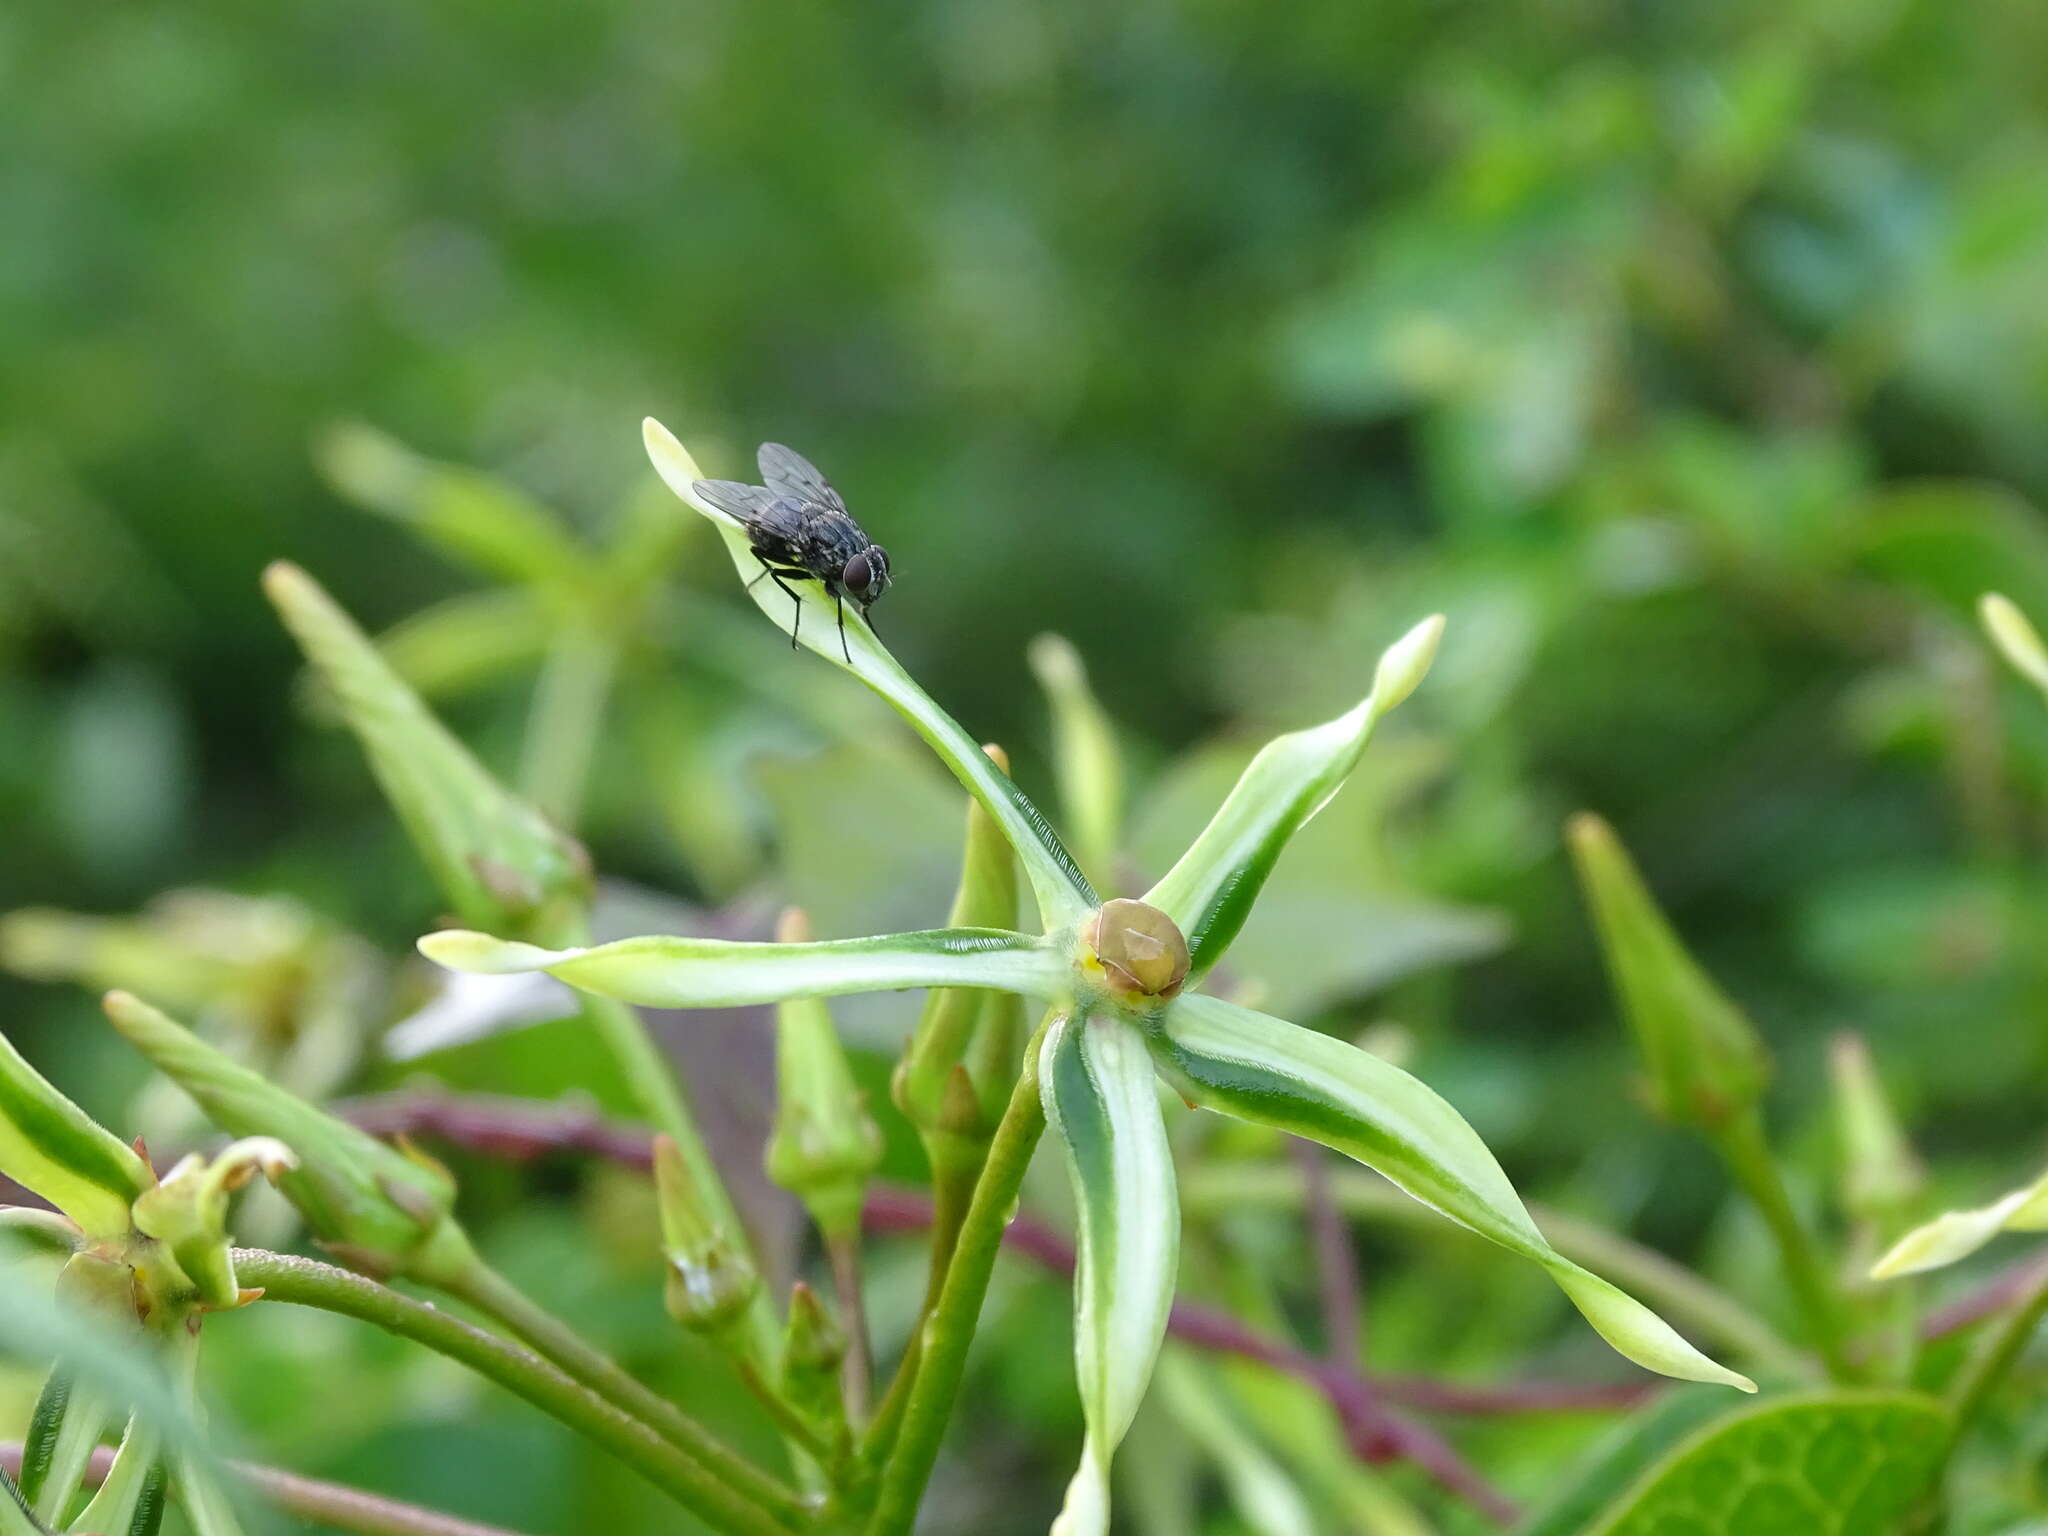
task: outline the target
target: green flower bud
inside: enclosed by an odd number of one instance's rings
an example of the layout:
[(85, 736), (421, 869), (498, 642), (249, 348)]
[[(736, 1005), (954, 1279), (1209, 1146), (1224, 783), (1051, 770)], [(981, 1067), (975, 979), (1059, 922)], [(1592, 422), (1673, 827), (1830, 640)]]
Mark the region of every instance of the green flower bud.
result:
[(154, 1182), (150, 1169), (137, 1153), (92, 1119), (32, 1068), (5, 1037), (0, 1035), (0, 1172), (49, 1201), (94, 1239), (116, 1238), (130, 1231), (130, 1204)]
[(456, 912), (471, 926), (504, 934), (549, 938), (579, 918), (590, 897), (591, 869), (583, 846), (551, 825), (541, 813), (502, 787), (424, 705), (353, 622), (309, 576), (282, 562), (265, 572), (264, 588), (306, 654), (335, 693), (346, 719), (364, 746), (377, 779)]
[(1055, 774), (1062, 806), (1083, 868), (1098, 888), (1110, 885), (1120, 844), (1124, 791), (1122, 758), (1114, 726), (1093, 692), (1080, 655), (1065, 637), (1047, 632), (1032, 640), (1026, 656), (1051, 707)]
[[(964, 988), (931, 988), (916, 1027), (891, 1079), (892, 1099), (919, 1131), (933, 1165), (978, 1166), (1016, 1074), (1022, 1005), (1011, 994)], [(969, 800), (962, 870), (947, 926), (1006, 929), (1017, 926), (1018, 907), (1014, 854), (1006, 838), (978, 802)], [(983, 750), (1006, 774), (1010, 764), (1001, 749), (990, 744)]]
[(782, 1360), (782, 1387), (785, 1400), (832, 1445), (841, 1445), (848, 1431), (839, 1372), (848, 1347), (845, 1333), (812, 1288), (800, 1280), (791, 1289)]
[(396, 1150), (280, 1088), (221, 1053), (155, 1009), (126, 993), (113, 991), (105, 999), (105, 1010), (117, 1029), (160, 1070), (190, 1094), (213, 1121), (234, 1136), (274, 1137), (297, 1154), (297, 1166), (282, 1172), (277, 1182), (323, 1245), (350, 1266), (379, 1278), (397, 1274), (443, 1283), (465, 1271), (475, 1258), (466, 1236), (453, 1219), (454, 1182), (445, 1169), (414, 1149)]
[(133, 1207), (136, 1229), (164, 1244), (205, 1307), (224, 1310), (241, 1304), (245, 1298), (235, 1278), (226, 1223), (229, 1195), (260, 1173), (276, 1185), (298, 1162), (286, 1145), (268, 1136), (238, 1140), (211, 1161), (195, 1153), (178, 1162), (157, 1187), (140, 1196)]
[[(884, 1149), (880, 1129), (866, 1112), (864, 1097), (856, 1085), (828, 1009), (819, 998), (796, 998), (778, 1004), (777, 1069), (778, 1105), (764, 1164), (771, 1180), (799, 1196), (826, 1237), (844, 1236), (857, 1230), (865, 1185), (879, 1164)], [(809, 940), (809, 923), (798, 909), (785, 912), (777, 936), (782, 943), (800, 943)]]
[(1107, 983), (1116, 991), (1148, 997), (1171, 998), (1179, 992), (1190, 967), (1190, 952), (1182, 931), (1166, 913), (1141, 901), (1119, 898), (1106, 903), (1083, 930), (1083, 937), (1099, 962)]
[(672, 1318), (687, 1327), (706, 1332), (718, 1332), (744, 1315), (759, 1288), (759, 1275), (735, 1236), (724, 1225), (721, 1208), (701, 1191), (675, 1141), (664, 1133), (654, 1140), (654, 1171), (665, 1261), (665, 1301)]
[(1831, 1040), (1829, 1064), (1842, 1175), (1842, 1204), (1851, 1216), (1888, 1235), (1904, 1224), (1925, 1187), (1925, 1172), (1898, 1123), (1862, 1037), (1844, 1031)]
[(1594, 918), (1613, 984), (1646, 1063), (1649, 1095), (1656, 1109), (1671, 1121), (1711, 1130), (1758, 1102), (1768, 1081), (1768, 1055), (1749, 1021), (1688, 954), (1648, 892), (1623, 846), (1603, 819), (1583, 813), (1569, 823), (1568, 838)]

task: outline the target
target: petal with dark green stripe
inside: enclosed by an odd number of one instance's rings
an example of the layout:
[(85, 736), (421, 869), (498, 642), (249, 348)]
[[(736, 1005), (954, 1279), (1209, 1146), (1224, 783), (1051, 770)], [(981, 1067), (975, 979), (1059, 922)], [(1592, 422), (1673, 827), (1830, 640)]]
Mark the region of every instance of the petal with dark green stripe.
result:
[(137, 1153), (92, 1119), (37, 1072), (4, 1037), (0, 1035), (0, 1172), (46, 1199), (93, 1237), (116, 1237), (129, 1230), (129, 1205), (153, 1180)]
[(1540, 1234), (1492, 1153), (1452, 1106), (1418, 1079), (1346, 1042), (1207, 996), (1187, 995), (1161, 1013), (1147, 1036), (1162, 1071), (1190, 1102), (1321, 1142), (1378, 1170), (1407, 1193), (1466, 1227), (1545, 1268), (1606, 1341), (1627, 1357), (1661, 1374), (1754, 1389), (1753, 1384), (1702, 1355), (1652, 1312), (1617, 1288), (1562, 1256)]
[(1261, 749), (1196, 842), (1142, 900), (1172, 916), (1188, 939), (1194, 979), (1212, 967), (1241, 929), (1259, 893), (1291, 837), (1338, 791), (1357, 763), (1379, 719), (1409, 695), (1427, 672), (1444, 624), (1440, 615), (1418, 624), (1380, 657), (1372, 692), (1351, 711), (1319, 727), (1278, 737)]
[[(763, 583), (750, 587), (750, 595), (770, 621), (821, 657), (859, 677), (905, 719), (1000, 825), (1027, 873), (1047, 929), (1073, 923), (1098, 904), (1092, 887), (1045, 818), (967, 732), (931, 699), (879, 641), (863, 616), (850, 605), (844, 611), (845, 652), (836, 621), (793, 626), (794, 609), (775, 586)], [(650, 418), (643, 425), (644, 444), (658, 473), (674, 493), (717, 526), (740, 575), (751, 584), (763, 568), (744, 530), (732, 517), (699, 498), (693, 484), (704, 476), (689, 453), (667, 429)], [(819, 585), (799, 582), (815, 614), (837, 620)]]
[(1067, 962), (1052, 943), (1001, 929), (955, 928), (849, 940), (791, 943), (729, 941), (677, 936), (646, 936), (589, 948), (551, 950), (464, 930), (450, 930), (422, 937), (417, 947), (430, 959), (453, 970), (487, 974), (545, 971), (583, 990), (645, 1006), (701, 1009), (773, 1002), (794, 998), (951, 986), (1005, 990), (1043, 997), (1058, 991), (1070, 973)]
[(1104, 1536), (1108, 1526), (1110, 1462), (1144, 1395), (1164, 1334), (1177, 1274), (1180, 1209), (1150, 1054), (1136, 1029), (1120, 1020), (1083, 1015), (1058, 1022), (1047, 1033), (1038, 1062), (1044, 1111), (1063, 1142), (1077, 1209), (1078, 1263), (1075, 1290), (1075, 1355), (1086, 1430), (1081, 1462), (1068, 1487), (1052, 1536)]

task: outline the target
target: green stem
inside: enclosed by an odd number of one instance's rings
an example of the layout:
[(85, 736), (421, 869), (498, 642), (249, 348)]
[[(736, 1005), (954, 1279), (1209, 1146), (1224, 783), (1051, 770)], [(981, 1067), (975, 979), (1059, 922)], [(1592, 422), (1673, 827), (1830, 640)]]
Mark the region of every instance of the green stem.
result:
[(1764, 1134), (1760, 1116), (1754, 1109), (1739, 1114), (1710, 1133), (1712, 1142), (1728, 1171), (1761, 1212), (1778, 1246), (1781, 1262), (1814, 1344), (1832, 1381), (1852, 1381), (1854, 1372), (1846, 1350), (1840, 1294), (1820, 1261), (1809, 1231), (1794, 1208)]
[(848, 1348), (842, 1369), (847, 1418), (856, 1431), (866, 1425), (873, 1407), (873, 1371), (872, 1350), (862, 1285), (860, 1235), (857, 1220), (850, 1230), (825, 1236), (825, 1246)]
[(627, 1464), (715, 1529), (731, 1536), (778, 1536), (795, 1527), (753, 1503), (660, 1436), (657, 1431), (539, 1357), (437, 1309), (353, 1273), (312, 1260), (260, 1250), (235, 1249), (232, 1258), (242, 1284), (263, 1289), (266, 1300), (307, 1306), (357, 1318), (447, 1355), (517, 1394)]
[[(404, 1503), (343, 1485), (309, 1478), (280, 1469), (243, 1462), (226, 1463), (235, 1476), (280, 1509), (314, 1523), (360, 1536), (513, 1536), (517, 1533)], [(20, 1445), (0, 1442), (0, 1475), (20, 1460)], [(98, 1452), (86, 1476), (95, 1484), (105, 1476), (112, 1453)]]
[(537, 683), (526, 728), (520, 778), (522, 793), (562, 828), (573, 830), (580, 820), (593, 748), (599, 737), (618, 656), (617, 640), (597, 626), (573, 621), (561, 631), (549, 651)]
[[(1753, 1362), (1798, 1374), (1805, 1366), (1798, 1351), (1735, 1298), (1666, 1257), (1584, 1219), (1532, 1204), (1529, 1209), (1543, 1235), (1562, 1253), (1637, 1293), (1673, 1318), (1726, 1345)], [(1292, 1170), (1281, 1165), (1253, 1164), (1190, 1169), (1181, 1175), (1181, 1203), (1188, 1218), (1247, 1207), (1295, 1209), (1302, 1203), (1301, 1183)], [(1439, 1234), (1452, 1231), (1436, 1213), (1365, 1169), (1333, 1169), (1332, 1192), (1340, 1209), (1352, 1220), (1393, 1223)]]
[[(652, 1039), (635, 1008), (614, 999), (584, 995), (585, 1010), (621, 1070), (644, 1120), (674, 1139), (695, 1184), (711, 1208), (712, 1221), (744, 1243), (747, 1230), (700, 1133), (693, 1114), (677, 1084), (670, 1063)], [(780, 1329), (767, 1286), (762, 1286), (748, 1310), (744, 1337), (756, 1360), (767, 1366), (779, 1359)], [(750, 1251), (745, 1256), (758, 1265), (758, 1256)], [(581, 934), (568, 942), (583, 943)]]
[(891, 1455), (922, 1359), (924, 1325), (938, 1302), (983, 1162), (958, 1163), (940, 1159), (933, 1160), (933, 1209), (926, 1288), (912, 1332), (862, 1447), (861, 1460), (868, 1467), (879, 1467)]
[(1012, 1215), (1027, 1167), (1046, 1125), (1037, 1081), (1036, 1058), (1044, 1024), (1025, 1050), (1023, 1068), (998, 1127), (961, 1228), (937, 1306), (923, 1325), (921, 1356), (893, 1449), (883, 1470), (869, 1536), (904, 1536), (911, 1528), (951, 1414), (1003, 1234)]
[(801, 1519), (802, 1507), (796, 1494), (732, 1451), (674, 1404), (639, 1381), (483, 1261), (478, 1258), (442, 1288), (502, 1324), (562, 1371), (655, 1429), (666, 1440), (727, 1485), (786, 1519)]
[(737, 1362), (737, 1369), (743, 1383), (762, 1406), (787, 1441), (801, 1450), (821, 1467), (829, 1465), (834, 1455), (832, 1447), (817, 1433), (783, 1394), (763, 1376), (758, 1365), (742, 1356)]
[(1988, 1401), (2026, 1349), (2048, 1309), (2048, 1275), (2044, 1277), (2007, 1316), (2002, 1326), (1985, 1339), (1950, 1392), (1952, 1413), (1948, 1444), (1952, 1448), (1987, 1405)]

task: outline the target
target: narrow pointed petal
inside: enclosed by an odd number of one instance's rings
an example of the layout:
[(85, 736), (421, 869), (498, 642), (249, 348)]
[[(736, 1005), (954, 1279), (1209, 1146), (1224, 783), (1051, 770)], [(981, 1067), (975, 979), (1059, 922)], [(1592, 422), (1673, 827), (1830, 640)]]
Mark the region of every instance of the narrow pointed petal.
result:
[(1979, 613), (1984, 629), (2016, 670), (2048, 696), (2048, 646), (2022, 611), (2009, 599), (2000, 594), (1990, 593), (1980, 598)]
[(1906, 1234), (1873, 1267), (1872, 1278), (1887, 1279), (1944, 1267), (1974, 1253), (2002, 1232), (2048, 1230), (2048, 1172), (2030, 1184), (2014, 1190), (1989, 1205), (1969, 1210), (1947, 1212)]
[(1357, 763), (1379, 719), (1414, 691), (1428, 670), (1444, 625), (1441, 615), (1418, 624), (1381, 656), (1371, 693), (1351, 711), (1318, 727), (1277, 737), (1259, 752), (1196, 842), (1143, 900), (1169, 914), (1187, 936), (1196, 980), (1214, 965), (1241, 929), (1258, 894), (1291, 837), (1338, 791)]
[[(774, 584), (763, 582), (749, 589), (755, 603), (777, 626), (826, 660), (853, 673), (897, 710), (1004, 830), (1027, 874), (1047, 929), (1075, 921), (1098, 904), (1094, 890), (1044, 817), (959, 725), (927, 695), (880, 642), (854, 605), (844, 609), (846, 651), (842, 653), (834, 606), (817, 583), (798, 583), (811, 622), (794, 626), (792, 604)], [(739, 522), (699, 497), (693, 485), (704, 476), (686, 449), (662, 425), (649, 418), (643, 428), (647, 450), (659, 474), (673, 492), (717, 526), (741, 577), (750, 582), (762, 569)]]
[(957, 928), (922, 931), (871, 938), (789, 944), (714, 940), (677, 936), (643, 936), (588, 948), (551, 950), (464, 930), (449, 930), (422, 937), (417, 946), (426, 957), (452, 970), (491, 974), (545, 971), (582, 990), (645, 1006), (680, 1008), (728, 1007), (812, 997), (945, 986), (985, 988), (1042, 996), (1052, 993), (1067, 975), (1067, 964), (1054, 947), (1030, 936), (998, 929)]
[(1108, 1528), (1110, 1461), (1140, 1404), (1162, 1342), (1177, 1275), (1179, 1232), (1178, 1199), (1152, 1063), (1137, 1030), (1119, 1020), (1081, 1016), (1061, 1021), (1048, 1032), (1039, 1055), (1041, 1093), (1048, 1121), (1061, 1137), (1077, 1207), (1075, 1354), (1086, 1428), (1081, 1463), (1071, 1481), (1051, 1536), (1104, 1536)]
[(1064, 819), (1089, 875), (1111, 885), (1115, 861), (1121, 850), (1124, 779), (1122, 755), (1113, 724), (1092, 690), (1079, 652), (1061, 635), (1046, 633), (1031, 642), (1027, 658), (1051, 707), (1055, 772)]
[(1343, 1041), (1208, 996), (1184, 995), (1161, 1012), (1148, 1037), (1163, 1074), (1193, 1103), (1321, 1142), (1374, 1168), (1409, 1194), (1480, 1235), (1544, 1267), (1607, 1342), (1628, 1358), (1664, 1375), (1754, 1389), (1754, 1384), (1700, 1354), (1663, 1321), (1624, 1292), (1560, 1255), (1540, 1234), (1500, 1166), (1478, 1135), (1444, 1099), (1409, 1074)]

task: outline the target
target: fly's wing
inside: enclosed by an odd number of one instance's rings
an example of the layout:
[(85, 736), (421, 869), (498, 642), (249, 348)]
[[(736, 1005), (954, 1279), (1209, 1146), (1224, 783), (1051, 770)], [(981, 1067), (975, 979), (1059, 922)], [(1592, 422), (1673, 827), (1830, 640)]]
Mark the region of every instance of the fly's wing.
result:
[(692, 488), (703, 500), (742, 523), (750, 532), (792, 544), (802, 530), (805, 519), (800, 508), (790, 500), (764, 487), (724, 480), (696, 480)]
[(764, 482), (775, 492), (809, 506), (817, 511), (846, 513), (845, 504), (839, 495), (811, 462), (791, 449), (778, 443), (763, 443), (758, 452), (758, 463)]

